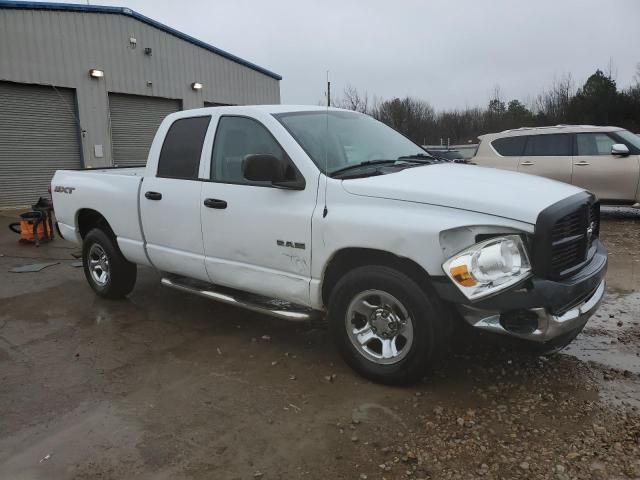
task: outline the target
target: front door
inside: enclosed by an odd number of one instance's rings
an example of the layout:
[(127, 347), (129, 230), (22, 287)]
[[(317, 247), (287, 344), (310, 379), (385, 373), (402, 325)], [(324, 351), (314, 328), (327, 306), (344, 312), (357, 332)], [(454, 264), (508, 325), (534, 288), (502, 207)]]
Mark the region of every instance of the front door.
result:
[(603, 131), (598, 133), (576, 133), (576, 149), (577, 155), (574, 159), (572, 183), (577, 186), (592, 191), (599, 199), (606, 200), (634, 201), (640, 173), (639, 157), (635, 155), (621, 156), (611, 154), (611, 146), (619, 142)]
[(218, 122), (211, 159), (210, 181), (203, 183), (200, 202), (207, 274), (212, 283), (308, 305), (311, 270), (311, 220), (317, 197), (317, 180), (306, 179), (305, 190), (288, 190), (274, 187), (270, 184), (248, 181), (243, 177), (242, 160), (248, 154), (271, 154), (282, 158), (288, 155), (267, 128), (256, 119), (237, 116), (221, 116)]
[(202, 183), (198, 178), (204, 140), (210, 120), (209, 116), (178, 119), (170, 126), (161, 149), (156, 176), (146, 176), (142, 182), (140, 202), (141, 217), (148, 255), (153, 265), (160, 270), (206, 281), (208, 280), (204, 263), (204, 250), (201, 231), (200, 216), (200, 196)]

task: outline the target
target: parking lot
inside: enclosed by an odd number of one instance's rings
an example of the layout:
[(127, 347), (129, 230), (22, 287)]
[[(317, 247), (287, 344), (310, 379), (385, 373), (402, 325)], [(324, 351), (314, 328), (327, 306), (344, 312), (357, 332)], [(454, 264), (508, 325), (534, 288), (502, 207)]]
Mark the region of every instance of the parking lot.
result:
[[(242, 479), (335, 478), (362, 479), (431, 478), (640, 478), (640, 214), (624, 209), (606, 209), (601, 235), (609, 251), (608, 294), (602, 307), (575, 342), (561, 354), (549, 358), (531, 356), (499, 338), (469, 332), (457, 337), (448, 356), (419, 384), (409, 388), (384, 387), (363, 380), (341, 362), (323, 326), (285, 322), (160, 287), (157, 273), (141, 267), (136, 288), (127, 301), (107, 301), (93, 295), (80, 268), (74, 267), (76, 247), (60, 240), (38, 248), (20, 245), (6, 226), (16, 214), (8, 211), (0, 216), (0, 479), (67, 478)], [(58, 262), (38, 273), (10, 273), (14, 266), (47, 262)]]

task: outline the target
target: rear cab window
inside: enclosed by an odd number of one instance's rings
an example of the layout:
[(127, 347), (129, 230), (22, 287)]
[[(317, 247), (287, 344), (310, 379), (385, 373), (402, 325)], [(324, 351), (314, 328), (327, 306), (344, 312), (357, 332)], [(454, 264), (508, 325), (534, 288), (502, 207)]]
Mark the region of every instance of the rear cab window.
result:
[(181, 179), (197, 179), (199, 170), (201, 155), (205, 137), (210, 122), (211, 116), (201, 116), (178, 119), (171, 125), (165, 137), (159, 158), (157, 173), (157, 177)]

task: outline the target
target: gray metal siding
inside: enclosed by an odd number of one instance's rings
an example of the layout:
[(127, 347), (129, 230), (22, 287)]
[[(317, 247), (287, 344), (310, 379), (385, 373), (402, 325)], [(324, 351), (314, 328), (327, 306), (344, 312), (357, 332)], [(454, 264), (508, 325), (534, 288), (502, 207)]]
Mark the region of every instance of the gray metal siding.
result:
[(36, 202), (39, 196), (46, 196), (52, 176), (57, 169), (70, 169), (81, 168), (81, 153), (79, 145), (79, 132), (76, 117), (76, 104), (74, 92), (69, 89), (16, 84), (0, 81), (0, 207), (30, 205)]
[[(203, 107), (204, 101), (231, 104), (263, 104), (280, 102), (279, 81), (131, 17), (119, 14), (17, 9), (0, 9), (0, 80), (48, 85), (52, 84), (76, 89), (80, 123), (85, 133), (82, 146), (86, 166), (112, 165), (108, 115), (108, 91), (114, 91), (139, 95), (181, 99), (183, 109)], [(87, 72), (93, 68), (104, 69), (105, 77), (99, 80), (90, 78)], [(94, 145), (103, 145), (105, 158), (95, 158)], [(196, 81), (203, 83), (204, 89), (197, 91), (191, 90), (191, 84)], [(136, 48), (131, 48), (129, 37), (137, 38)], [(145, 46), (152, 48), (152, 56), (144, 55)]]
[(115, 93), (109, 93), (109, 102), (111, 125), (111, 136), (113, 152), (114, 165), (121, 166), (142, 165), (146, 164), (148, 153), (157, 128), (165, 117), (169, 114), (180, 110), (180, 100), (175, 100)]

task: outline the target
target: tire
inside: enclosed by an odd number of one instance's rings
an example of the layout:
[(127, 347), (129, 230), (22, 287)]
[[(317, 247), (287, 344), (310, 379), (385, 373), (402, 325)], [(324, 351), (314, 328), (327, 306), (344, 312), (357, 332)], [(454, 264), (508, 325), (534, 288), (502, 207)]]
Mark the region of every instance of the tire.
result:
[(126, 260), (122, 254), (113, 235), (100, 229), (93, 229), (84, 237), (83, 248), (83, 267), (86, 279), (93, 290), (101, 297), (112, 299), (122, 298), (129, 294), (135, 286), (137, 275), (137, 269), (136, 265)]
[[(449, 329), (446, 323), (449, 319), (441, 302), (434, 292), (426, 291), (408, 276), (394, 269), (383, 266), (367, 266), (354, 269), (341, 278), (332, 291), (329, 302), (329, 328), (340, 353), (348, 365), (364, 377), (375, 382), (392, 385), (405, 385), (417, 382), (425, 375), (427, 368), (434, 359), (440, 347), (445, 343)], [(360, 337), (354, 331), (362, 332)]]

